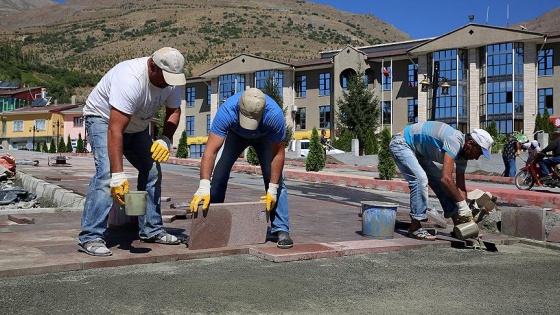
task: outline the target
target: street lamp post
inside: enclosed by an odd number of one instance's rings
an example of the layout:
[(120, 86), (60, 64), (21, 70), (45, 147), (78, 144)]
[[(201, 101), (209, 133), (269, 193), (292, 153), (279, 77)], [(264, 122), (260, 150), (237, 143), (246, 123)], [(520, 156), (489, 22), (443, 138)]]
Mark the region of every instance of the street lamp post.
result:
[(53, 123), (53, 129), (56, 126), (57, 133), (56, 144), (55, 143), (58, 152), (59, 150), (60, 152), (59, 143), (59, 133), (60, 121), (57, 120), (56, 124)]
[(33, 127), (29, 128), (31, 129), (29, 130), (33, 132), (32, 137), (32, 151), (35, 151), (35, 137), (36, 127), (34, 124)]
[(438, 87), (442, 87), (441, 95), (448, 95), (449, 91), (450, 85), (445, 77), (441, 77), (441, 85), (439, 82), (440, 78), (439, 73), (439, 61), (434, 61), (432, 74), (424, 75), (424, 79), (420, 83), (422, 92), (428, 92), (429, 89), (432, 89), (431, 120), (436, 120), (436, 115), (437, 93)]

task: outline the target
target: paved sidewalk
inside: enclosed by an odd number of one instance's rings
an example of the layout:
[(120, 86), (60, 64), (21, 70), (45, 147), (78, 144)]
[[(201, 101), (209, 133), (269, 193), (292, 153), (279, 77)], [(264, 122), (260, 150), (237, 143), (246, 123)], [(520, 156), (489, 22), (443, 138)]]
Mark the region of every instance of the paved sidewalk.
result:
[[(279, 250), (272, 241), (261, 245), (205, 250), (190, 250), (184, 245), (171, 246), (141, 243), (135, 230), (111, 230), (107, 240), (114, 254), (110, 257), (94, 257), (77, 252), (77, 238), (80, 228), (81, 207), (77, 206), (82, 202), (94, 170), (92, 157), (68, 154), (67, 165), (51, 165), (54, 155), (27, 151), (11, 151), (17, 162), (39, 160), (39, 166), (17, 165), (17, 172), (32, 178), (35, 184), (44, 181), (45, 185), (36, 187), (46, 192), (55, 187), (65, 187), (64, 193), (53, 194), (68, 203), (56, 209), (33, 209), (9, 212), (17, 218), (34, 220), (34, 224), (18, 224), (0, 209), (0, 277), (45, 273), (176, 260), (192, 259), (246, 253), (274, 261), (287, 261), (427, 247), (452, 246), (451, 242), (444, 240), (429, 242), (410, 239), (396, 232), (392, 240), (375, 240), (361, 236), (361, 220), (357, 215), (359, 208), (331, 201), (315, 200), (294, 195), (290, 196), (292, 237), (296, 245), (290, 250)], [(375, 178), (375, 169), (346, 166), (332, 166), (321, 172), (306, 172), (301, 161), (295, 161), (286, 166), (285, 171), (287, 179), (407, 192), (407, 183), (401, 180), (383, 181)], [(552, 206), (560, 203), (557, 194), (549, 192), (519, 191), (510, 183), (491, 184), (487, 182), (469, 182), (469, 189), (477, 188), (491, 192), (503, 202), (525, 204), (535, 201), (532, 205)], [(174, 213), (169, 207), (170, 203), (188, 202), (198, 186), (198, 177), (165, 171), (162, 189), (164, 197), (169, 197), (170, 201), (161, 204), (165, 214)], [(242, 202), (259, 199), (262, 190), (231, 184), (226, 202)], [(164, 225), (171, 234), (188, 235), (190, 225), (188, 219), (179, 219)], [(183, 164), (196, 170), (200, 160), (170, 158), (170, 163)], [(240, 161), (235, 166), (236, 171), (259, 173), (260, 169)], [(125, 168), (132, 186), (136, 186), (134, 175), (136, 170), (127, 164)], [(399, 209), (397, 221), (406, 224), (408, 219), (407, 209)], [(506, 237), (494, 236), (499, 241), (507, 242), (512, 240)]]

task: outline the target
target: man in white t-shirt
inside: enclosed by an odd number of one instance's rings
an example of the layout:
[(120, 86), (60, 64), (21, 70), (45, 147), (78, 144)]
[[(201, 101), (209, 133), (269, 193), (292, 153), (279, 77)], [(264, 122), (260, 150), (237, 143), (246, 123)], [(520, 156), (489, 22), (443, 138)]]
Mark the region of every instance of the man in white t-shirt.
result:
[[(90, 183), (84, 207), (79, 238), (79, 251), (96, 256), (109, 256), (113, 253), (106, 246), (104, 235), (107, 225), (108, 216), (114, 200), (124, 206), (124, 196), (129, 190), (129, 183), (123, 169), (123, 155), (139, 171), (137, 190), (147, 192), (146, 214), (138, 217), (140, 240), (147, 242), (153, 242), (165, 244), (180, 244), (180, 239), (164, 231), (161, 213), (161, 183), (162, 177), (159, 162), (165, 162), (169, 158), (172, 138), (180, 120), (181, 86), (187, 82), (183, 73), (184, 57), (178, 50), (166, 46), (154, 52), (152, 56), (128, 60), (120, 63), (107, 72), (90, 94), (84, 108), (85, 125), (95, 162), (96, 172)], [(149, 133), (149, 122), (164, 103), (166, 109), (162, 137), (154, 142)]]

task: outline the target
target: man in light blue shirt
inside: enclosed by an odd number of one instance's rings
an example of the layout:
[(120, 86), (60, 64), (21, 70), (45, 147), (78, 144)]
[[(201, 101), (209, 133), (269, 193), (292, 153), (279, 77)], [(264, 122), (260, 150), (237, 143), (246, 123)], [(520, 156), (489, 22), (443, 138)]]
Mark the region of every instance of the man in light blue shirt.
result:
[[(469, 134), (465, 135), (445, 123), (432, 121), (428, 121), (407, 126), (402, 133), (394, 135), (389, 145), (390, 150), (399, 170), (409, 184), (410, 191), (411, 223), (408, 232), (408, 236), (423, 240), (435, 240), (435, 236), (430, 234), (421, 226), (421, 222), (427, 220), (426, 212), (428, 208), (428, 184), (434, 192), (442, 205), (446, 219), (451, 217), (455, 225), (468, 222), (473, 220), (472, 213), (466, 201), (466, 195), (465, 172), (468, 160), (478, 159), (483, 153), (486, 158), (490, 159), (490, 148), (493, 142), (492, 138), (484, 129), (475, 129)], [(456, 165), (456, 181), (453, 180), (453, 170)], [(434, 161), (443, 165), (441, 171)]]

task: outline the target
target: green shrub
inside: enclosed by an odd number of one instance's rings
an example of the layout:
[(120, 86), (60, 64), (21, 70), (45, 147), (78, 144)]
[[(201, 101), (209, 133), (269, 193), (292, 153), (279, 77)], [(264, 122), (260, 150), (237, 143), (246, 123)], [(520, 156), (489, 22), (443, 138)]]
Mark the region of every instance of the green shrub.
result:
[(78, 138), (77, 142), (76, 151), (78, 153), (84, 153), (85, 151), (84, 144), (83, 140), (81, 136), (81, 134), (80, 132)]
[(56, 145), (54, 137), (52, 138), (51, 139), (50, 146), (48, 150), (49, 153), (56, 153)]
[(317, 129), (314, 127), (312, 131), (309, 147), (308, 155), (306, 159), (306, 171), (313, 171), (317, 172), (323, 169), (325, 165), (325, 155), (323, 147), (320, 142), (320, 140)]
[(337, 139), (333, 139), (332, 142), (332, 146), (338, 149), (342, 150), (346, 152), (351, 152), (352, 142), (352, 140), (354, 137), (351, 131), (347, 129), (343, 128), (340, 137)]
[(384, 180), (389, 180), (393, 179), (396, 173), (396, 165), (390, 153), (389, 148), (389, 144), (391, 140), (391, 135), (389, 130), (386, 126), (381, 133), (381, 144), (378, 157), (379, 161), (378, 162), (378, 169), (380, 178)]
[(246, 159), (248, 163), (255, 166), (259, 165), (259, 162), (257, 154), (255, 150), (251, 145), (248, 149)]
[(176, 156), (178, 158), (188, 158), (188, 150), (187, 139), (187, 135), (185, 130), (182, 131), (181, 135), (177, 149)]

